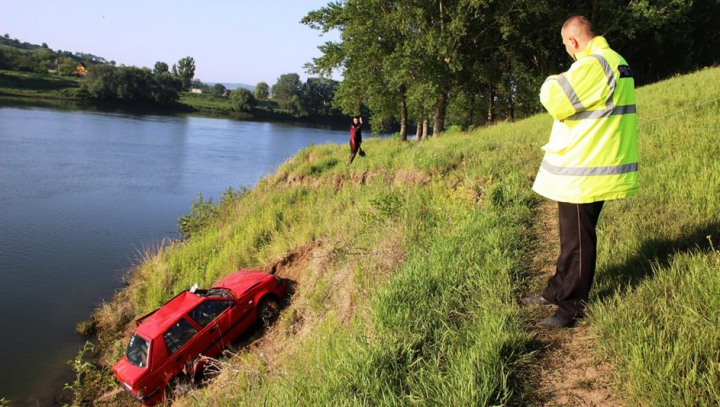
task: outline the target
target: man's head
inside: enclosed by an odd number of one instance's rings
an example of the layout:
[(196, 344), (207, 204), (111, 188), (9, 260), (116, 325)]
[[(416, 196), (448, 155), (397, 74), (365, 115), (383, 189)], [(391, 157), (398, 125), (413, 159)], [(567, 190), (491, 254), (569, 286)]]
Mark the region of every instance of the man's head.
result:
[(577, 15), (569, 18), (564, 24), (561, 31), (562, 39), (568, 54), (575, 59), (574, 55), (585, 50), (590, 42), (595, 36), (591, 22), (584, 16)]

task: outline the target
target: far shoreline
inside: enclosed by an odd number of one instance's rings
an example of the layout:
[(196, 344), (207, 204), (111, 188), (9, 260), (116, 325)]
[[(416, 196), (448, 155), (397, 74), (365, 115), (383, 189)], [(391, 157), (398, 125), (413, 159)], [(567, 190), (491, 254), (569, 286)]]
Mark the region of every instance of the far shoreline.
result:
[(297, 117), (288, 113), (271, 108), (255, 107), (249, 112), (234, 111), (228, 103), (219, 105), (212, 99), (217, 98), (209, 94), (192, 94), (188, 92), (181, 92), (179, 101), (166, 105), (151, 103), (143, 104), (101, 100), (86, 97), (78, 96), (82, 79), (71, 77), (60, 77), (15, 71), (0, 70), (0, 98), (68, 103), (97, 107), (103, 110), (108, 108), (126, 110), (139, 113), (162, 114), (187, 114), (213, 118), (223, 118), (236, 120), (294, 123), (315, 126), (328, 126), (332, 128), (344, 129), (349, 119), (344, 116), (313, 116)]

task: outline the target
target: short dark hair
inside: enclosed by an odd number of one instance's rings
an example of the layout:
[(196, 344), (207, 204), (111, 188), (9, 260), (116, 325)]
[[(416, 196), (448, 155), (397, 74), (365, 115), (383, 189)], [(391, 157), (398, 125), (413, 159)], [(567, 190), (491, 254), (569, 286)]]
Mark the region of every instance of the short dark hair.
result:
[(566, 20), (562, 27), (563, 30), (573, 23), (580, 27), (585, 31), (592, 36), (595, 36), (593, 25), (591, 21), (586, 17), (582, 15), (576, 15), (571, 17)]

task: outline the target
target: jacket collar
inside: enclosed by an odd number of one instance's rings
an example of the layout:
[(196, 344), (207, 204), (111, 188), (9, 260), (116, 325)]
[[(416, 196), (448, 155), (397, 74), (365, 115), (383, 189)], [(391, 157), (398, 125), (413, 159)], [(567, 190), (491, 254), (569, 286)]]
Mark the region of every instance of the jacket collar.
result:
[(609, 48), (609, 46), (605, 38), (601, 36), (596, 36), (589, 42), (587, 48), (583, 51), (579, 52), (575, 54), (575, 59), (578, 60), (587, 56), (594, 53), (599, 50)]

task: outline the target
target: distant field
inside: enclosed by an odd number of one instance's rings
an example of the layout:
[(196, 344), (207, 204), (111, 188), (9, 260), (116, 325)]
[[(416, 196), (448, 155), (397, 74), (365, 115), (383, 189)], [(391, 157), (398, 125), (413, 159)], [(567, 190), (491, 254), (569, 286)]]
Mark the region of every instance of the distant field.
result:
[(46, 95), (50, 96), (69, 97), (75, 97), (81, 85), (81, 79), (76, 78), (55, 76), (50, 75), (0, 70), (0, 92), (11, 94), (38, 96)]

